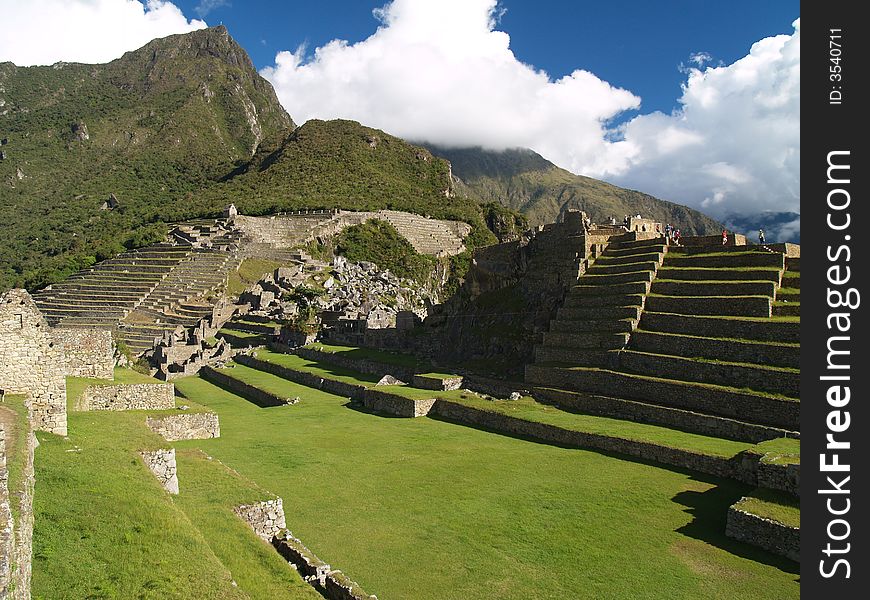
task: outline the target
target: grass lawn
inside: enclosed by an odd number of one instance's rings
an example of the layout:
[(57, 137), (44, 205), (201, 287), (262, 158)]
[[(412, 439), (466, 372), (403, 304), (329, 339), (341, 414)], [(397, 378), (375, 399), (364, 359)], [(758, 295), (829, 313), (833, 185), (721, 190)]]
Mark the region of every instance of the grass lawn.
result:
[(799, 499), (784, 493), (768, 489), (759, 488), (741, 499), (734, 507), (761, 517), (781, 523), (790, 527), (800, 527), (800, 516)]
[[(348, 408), (345, 399), (285, 381), (286, 394), (303, 398), (298, 405), (263, 409), (196, 377), (176, 381), (183, 393), (220, 414), (222, 437), (214, 440), (176, 442), (178, 450), (202, 448), (247, 479), (283, 497), (289, 528), (316, 554), (381, 598), (435, 599), (514, 598), (628, 599), (645, 598), (690, 599), (799, 598), (799, 587), (794, 563), (724, 537), (726, 509), (751, 490), (743, 485), (595, 453), (540, 444), (426, 418), (404, 419), (382, 417)], [(180, 484), (184, 495), (185, 475), (180, 464)]]
[(143, 412), (69, 413), (69, 438), (39, 433), (40, 446), (36, 451), (37, 474), (33, 558), (33, 598), (51, 600), (80, 598), (147, 599), (311, 599), (319, 597), (279, 556), (231, 512), (234, 505), (271, 498), (271, 494), (191, 447), (176, 452), (182, 493), (175, 498), (164, 492), (138, 455), (138, 450), (172, 446), (145, 428)]
[(0, 419), (5, 431), (5, 445), (7, 476), (6, 484), (10, 495), (9, 506), (14, 518), (18, 518), (20, 509), (19, 494), (23, 486), (26, 457), (26, 433), (28, 429), (28, 411), (25, 404), (26, 398), (22, 395), (7, 394), (0, 406)]

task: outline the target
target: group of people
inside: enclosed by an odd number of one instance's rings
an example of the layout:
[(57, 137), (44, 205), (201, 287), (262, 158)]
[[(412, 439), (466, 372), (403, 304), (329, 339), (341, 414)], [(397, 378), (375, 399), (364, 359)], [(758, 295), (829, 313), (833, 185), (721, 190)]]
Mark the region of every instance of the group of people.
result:
[(666, 239), (669, 244), (673, 244), (679, 246), (681, 237), (681, 230), (672, 226), (669, 222), (665, 228), (665, 235)]

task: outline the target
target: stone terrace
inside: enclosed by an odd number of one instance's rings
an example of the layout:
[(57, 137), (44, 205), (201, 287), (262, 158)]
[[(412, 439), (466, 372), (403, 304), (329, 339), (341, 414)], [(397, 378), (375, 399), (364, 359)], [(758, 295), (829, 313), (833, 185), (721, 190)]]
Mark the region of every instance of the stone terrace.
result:
[(113, 327), (149, 295), (172, 270), (190, 256), (190, 247), (166, 245), (157, 245), (130, 252), (126, 252), (73, 275), (66, 280), (33, 294), (38, 307), (51, 325), (61, 324), (66, 327)]
[(681, 424), (686, 430), (736, 439), (758, 441), (786, 435), (798, 437), (799, 397), (799, 258), (785, 258), (784, 253), (757, 246), (729, 247), (665, 247), (660, 240), (612, 244), (571, 291), (536, 354), (536, 363), (526, 367), (526, 379), (554, 403), (581, 407), (607, 415), (643, 414), (643, 421)]
[(409, 213), (383, 210), (377, 213), (378, 217), (388, 222), (403, 236), (407, 239), (418, 253), (439, 256), (450, 256), (461, 253), (465, 249), (463, 239), (471, 231), (469, 226), (455, 222), (432, 219)]
[(165, 331), (172, 331), (179, 326), (192, 327), (211, 314), (213, 306), (209, 296), (216, 294), (216, 290), (225, 284), (229, 273), (238, 268), (240, 260), (232, 254), (211, 249), (198, 249), (191, 253), (188, 259), (178, 264), (175, 269), (160, 282), (120, 324), (121, 338), (133, 352), (137, 354), (151, 348), (155, 338), (161, 337)]
[(289, 263), (299, 258), (299, 252), (293, 248), (318, 237), (335, 235), (345, 228), (376, 217), (388, 221), (421, 253), (446, 257), (464, 251), (463, 239), (471, 230), (465, 223), (436, 220), (397, 211), (360, 212), (329, 210), (283, 214), (269, 217), (253, 217), (238, 215), (223, 219), (202, 219), (179, 224), (169, 232), (171, 242), (124, 253), (73, 275), (69, 279), (33, 294), (38, 306), (50, 324), (77, 327), (119, 329), (122, 341), (137, 355), (151, 348), (155, 340), (180, 326), (189, 328), (210, 315), (219, 290), (244, 258), (254, 257)]

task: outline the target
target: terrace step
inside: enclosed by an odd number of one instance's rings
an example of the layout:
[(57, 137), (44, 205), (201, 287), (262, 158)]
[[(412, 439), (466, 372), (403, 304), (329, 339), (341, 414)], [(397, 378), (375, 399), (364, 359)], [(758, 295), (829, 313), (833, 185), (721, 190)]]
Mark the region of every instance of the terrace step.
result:
[(602, 333), (598, 332), (580, 333), (573, 333), (556, 330), (551, 328), (551, 331), (544, 333), (544, 345), (562, 348), (587, 349), (598, 349), (607, 350), (623, 348), (629, 342), (629, 332), (623, 332), (616, 333), (612, 332)]
[(795, 431), (747, 422), (737, 419), (708, 414), (646, 402), (579, 392), (574, 392), (547, 387), (538, 386), (531, 389), (532, 393), (536, 400), (553, 405), (566, 410), (635, 422), (659, 425), (697, 434), (753, 443), (784, 437), (798, 438), (800, 433)]
[(581, 295), (571, 294), (566, 297), (563, 307), (571, 309), (578, 308), (586, 308), (608, 306), (643, 306), (645, 298), (644, 294), (626, 295)]
[(736, 280), (751, 281), (772, 281), (779, 284), (781, 276), (781, 271), (775, 268), (742, 270), (719, 268), (704, 268), (678, 267), (663, 265), (658, 270), (657, 277), (661, 279), (670, 280), (699, 281), (732, 281)]
[(690, 254), (669, 253), (664, 260), (663, 267), (713, 268), (758, 267), (774, 267), (782, 270), (785, 266), (785, 260), (783, 254), (775, 253), (743, 252), (745, 253), (725, 252), (726, 253), (696, 255)]
[(598, 321), (586, 320), (565, 320), (555, 319), (550, 322), (550, 332), (557, 332), (569, 334), (576, 333), (580, 334), (585, 333), (602, 333), (607, 332), (620, 333), (624, 332), (629, 334), (637, 325), (637, 319), (622, 319)]
[(580, 296), (609, 296), (618, 295), (641, 294), (645, 295), (649, 292), (650, 286), (650, 282), (637, 282), (631, 283), (614, 284), (606, 286), (596, 285), (588, 285), (580, 284), (572, 286), (569, 291), (566, 301), (572, 298)]
[(619, 364), (621, 369), (631, 373), (681, 381), (702, 383), (748, 389), (773, 394), (777, 394), (796, 399), (800, 396), (800, 376), (798, 370), (747, 363), (732, 363), (649, 353), (632, 350), (626, 350), (619, 353)]
[(638, 306), (601, 306), (603, 307), (580, 308), (560, 308), (557, 312), (557, 321), (581, 321), (585, 320), (592, 321), (612, 320), (631, 319), (636, 321), (640, 319), (642, 309)]
[(646, 301), (646, 309), (650, 311), (689, 315), (703, 315), (761, 317), (771, 317), (771, 298), (766, 296), (662, 296), (650, 294)]
[(799, 401), (757, 393), (748, 393), (734, 388), (631, 374), (602, 369), (543, 364), (531, 364), (526, 366), (526, 381), (535, 385), (640, 401), (735, 419), (747, 422), (795, 431), (799, 429), (800, 405)]
[(653, 282), (650, 292), (654, 294), (669, 296), (768, 296), (773, 297), (776, 290), (776, 284), (772, 281), (720, 281), (716, 282), (694, 281), (672, 281), (662, 280), (663, 274), (659, 274), (659, 279)]
[(800, 301), (796, 302), (790, 302), (786, 304), (776, 303), (772, 308), (772, 314), (775, 316), (785, 316), (800, 317)]
[[(738, 339), (702, 337), (649, 331), (638, 329), (632, 333), (629, 349), (644, 352), (693, 358), (697, 357), (734, 362), (749, 363), (781, 367), (800, 368), (800, 344), (788, 344), (780, 342), (768, 343)], [(721, 334), (730, 334), (730, 331), (723, 330)]]
[(641, 319), (641, 326), (645, 331), (680, 334), (702, 337), (721, 337), (725, 332), (730, 337), (763, 342), (775, 342), (800, 343), (800, 322), (792, 322), (772, 321), (765, 318), (750, 318), (682, 315), (683, 314), (653, 312), (648, 306)]
[(621, 264), (602, 263), (598, 260), (587, 270), (586, 275), (612, 275), (642, 271), (656, 271), (659, 263), (650, 261), (640, 262), (641, 261)]
[(620, 284), (642, 282), (652, 282), (654, 276), (654, 272), (647, 270), (636, 271), (611, 275), (598, 275), (590, 273), (585, 274), (581, 279), (583, 285), (592, 285), (607, 286), (615, 284)]
[(645, 247), (643, 252), (638, 254), (618, 254), (610, 255), (606, 253), (595, 260), (595, 265), (608, 266), (623, 265), (627, 264), (653, 262), (660, 265), (665, 255), (666, 254), (659, 252), (650, 252)]

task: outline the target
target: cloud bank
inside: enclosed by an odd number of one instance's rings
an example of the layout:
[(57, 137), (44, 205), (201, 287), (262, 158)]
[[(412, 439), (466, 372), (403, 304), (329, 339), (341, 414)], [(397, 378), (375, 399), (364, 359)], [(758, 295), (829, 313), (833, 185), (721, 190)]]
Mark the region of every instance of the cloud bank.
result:
[(120, 57), (124, 52), (137, 49), (155, 38), (186, 32), (206, 27), (206, 23), (200, 20), (188, 20), (176, 5), (162, 0), (147, 0), (144, 4), (137, 0), (0, 0), (0, 12), (3, 16), (3, 31), (0, 37), (0, 61), (10, 61), (20, 66), (47, 65), (60, 61), (91, 63), (104, 63)]
[(755, 43), (747, 56), (730, 65), (708, 66), (713, 57), (701, 51), (690, 56), (679, 110), (672, 114), (655, 113), (638, 116), (616, 129), (610, 124), (627, 110), (640, 108), (640, 99), (628, 90), (617, 88), (582, 68), (556, 81), (513, 55), (508, 34), (497, 30), (500, 9), (496, 0), (395, 0), (374, 14), (382, 23), (374, 34), (355, 45), (337, 39), (309, 53), (306, 47), (277, 54), (274, 66), (261, 71), (273, 84), (284, 107), (300, 123), (312, 118), (351, 118), (408, 139), (456, 147), (481, 145), (493, 149), (528, 146), (571, 172), (602, 178), (698, 208), (718, 218), (740, 211), (799, 211), (799, 20), (793, 34), (768, 38)]
[(766, 38), (754, 44), (748, 55), (730, 65), (690, 70), (680, 100), (680, 109), (671, 115), (656, 113), (635, 117), (620, 129), (625, 146), (624, 163), (611, 163), (605, 173), (615, 182), (696, 207), (709, 214), (722, 218), (737, 214), (772, 212), (799, 212), (800, 114), (800, 24), (797, 20), (793, 34)]

